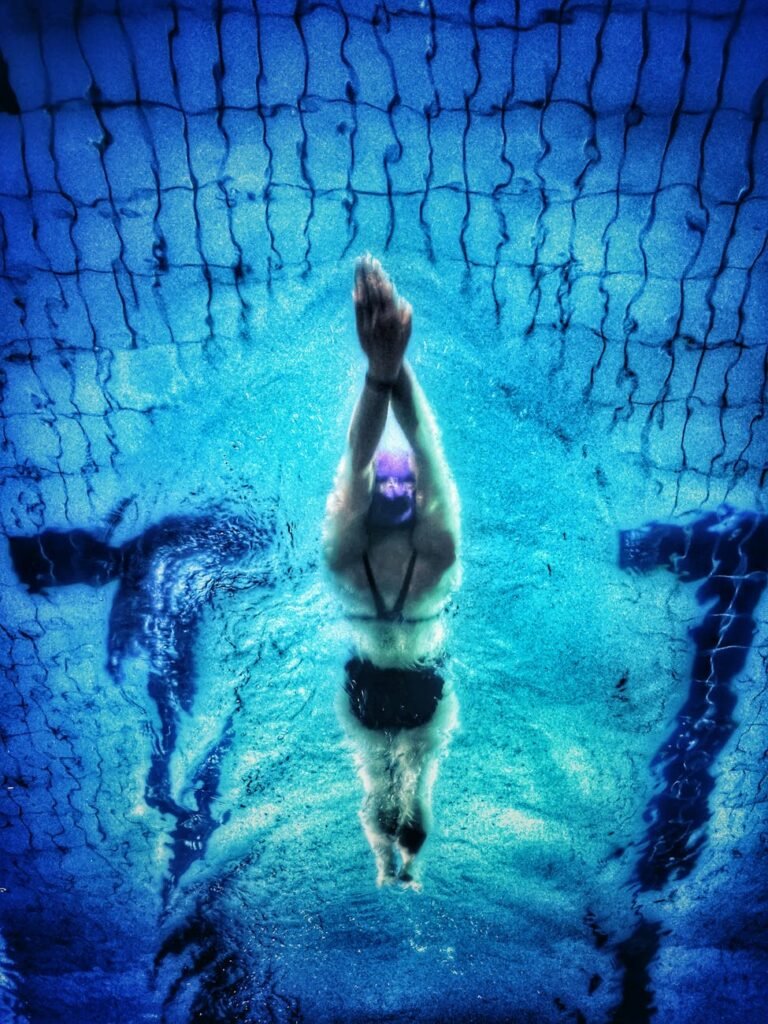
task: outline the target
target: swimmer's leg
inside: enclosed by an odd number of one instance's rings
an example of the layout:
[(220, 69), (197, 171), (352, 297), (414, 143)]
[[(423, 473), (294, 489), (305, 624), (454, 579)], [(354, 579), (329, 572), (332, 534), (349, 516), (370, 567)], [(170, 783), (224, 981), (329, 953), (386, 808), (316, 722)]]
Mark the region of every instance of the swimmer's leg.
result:
[(395, 838), (401, 861), (398, 879), (409, 887), (420, 888), (420, 865), (417, 859), (432, 828), (433, 821), (432, 796), (441, 757), (446, 750), (457, 721), (457, 702), (452, 692), (441, 701), (434, 718), (425, 726), (400, 732), (393, 748), (398, 806), (398, 825)]
[(398, 826), (398, 806), (393, 781), (390, 737), (388, 733), (365, 729), (365, 736), (356, 736), (355, 758), (359, 775), (363, 784), (365, 795), (360, 815), (361, 824), (376, 861), (378, 886), (390, 884), (396, 880), (395, 838)]
[(438, 769), (438, 753), (420, 729), (404, 731), (399, 735), (396, 748), (396, 785), (398, 797), (398, 820), (395, 838), (402, 865), (397, 876), (401, 882), (410, 886), (418, 887), (417, 857), (423, 847), (432, 826), (432, 792)]

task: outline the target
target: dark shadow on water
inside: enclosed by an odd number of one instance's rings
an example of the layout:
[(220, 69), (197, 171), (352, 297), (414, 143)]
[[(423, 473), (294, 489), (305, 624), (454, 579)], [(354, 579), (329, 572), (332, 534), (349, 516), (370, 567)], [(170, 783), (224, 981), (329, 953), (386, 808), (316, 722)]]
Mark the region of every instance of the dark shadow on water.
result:
[(114, 681), (121, 684), (126, 658), (142, 654), (148, 662), (147, 690), (158, 710), (160, 728), (153, 730), (151, 759), (145, 787), (146, 803), (172, 819), (170, 864), (165, 896), (195, 860), (203, 856), (210, 836), (218, 824), (210, 810), (218, 789), (222, 760), (233, 739), (231, 715), (223, 723), (218, 738), (188, 784), (196, 808), (182, 807), (171, 795), (169, 764), (177, 743), (181, 712), (191, 712), (196, 690), (195, 646), (202, 614), (216, 593), (270, 582), (265, 576), (234, 569), (263, 553), (273, 540), (274, 528), (266, 519), (251, 520), (212, 509), (208, 514), (172, 516), (162, 520), (119, 547), (109, 544), (109, 532), (101, 534), (80, 530), (63, 531), (47, 530), (37, 535), (9, 537), (11, 558), (19, 579), (31, 593), (45, 593), (51, 588), (77, 584), (100, 586), (118, 580), (108, 624), (107, 670)]
[(650, 966), (657, 955), (660, 943), (661, 926), (659, 922), (649, 922), (641, 917), (637, 926), (628, 938), (615, 946), (616, 957), (619, 965), (623, 971), (621, 1003), (613, 1010), (609, 1019), (611, 1024), (646, 1024), (655, 1013), (650, 976)]
[[(230, 715), (187, 786), (196, 808), (182, 807), (171, 794), (169, 767), (178, 739), (181, 713), (193, 711), (196, 687), (195, 645), (203, 612), (216, 593), (272, 582), (257, 566), (275, 537), (270, 520), (252, 520), (215, 510), (205, 515), (168, 517), (119, 547), (110, 543), (110, 532), (47, 531), (32, 537), (9, 537), (13, 565), (21, 582), (34, 594), (73, 584), (96, 586), (117, 582), (109, 620), (106, 670), (119, 685), (127, 659), (140, 653), (148, 664), (147, 687), (159, 715), (145, 786), (146, 802), (168, 817), (171, 854), (163, 896), (166, 902), (189, 866), (201, 857), (218, 823), (211, 810), (220, 782), (221, 763), (233, 739), (233, 721)], [(656, 523), (620, 535), (620, 566), (630, 572), (647, 572), (661, 565), (682, 581), (700, 583), (696, 596), (705, 613), (691, 633), (694, 648), (689, 689), (670, 734), (654, 756), (651, 766), (659, 783), (645, 810), (646, 829), (630, 881), (636, 893), (659, 891), (692, 873), (705, 842), (717, 759), (735, 730), (736, 682), (746, 663), (756, 629), (755, 611), (768, 583), (768, 517), (723, 507), (684, 525)], [(301, 1020), (301, 1008), (276, 991), (269, 977), (253, 978), (254, 965), (230, 934), (231, 923), (221, 920), (215, 898), (201, 894), (158, 938), (155, 966), (158, 973), (174, 970), (164, 1001), (164, 1019), (172, 1019), (178, 1004), (192, 998), (191, 1019), (234, 1022), (253, 1019), (247, 992), (260, 991), (260, 1011), (274, 998), (276, 1019)], [(612, 1024), (647, 1024), (656, 1013), (651, 971), (664, 935), (660, 921), (647, 920), (640, 911), (632, 934), (612, 947), (622, 974), (622, 999), (611, 1013)], [(591, 925), (600, 946), (607, 938), (593, 921)]]
[(711, 814), (708, 799), (714, 786), (713, 770), (716, 759), (735, 730), (734, 711), (738, 695), (733, 684), (746, 663), (756, 629), (755, 610), (768, 582), (768, 517), (723, 507), (684, 527), (653, 523), (639, 531), (627, 531), (621, 535), (620, 567), (645, 571), (661, 564), (685, 582), (703, 581), (696, 594), (697, 601), (707, 609), (703, 619), (690, 633), (695, 648), (688, 694), (676, 717), (673, 731), (657, 752), (651, 764), (663, 784), (647, 805), (644, 817), (648, 825), (640, 858), (635, 867), (635, 878), (642, 890), (660, 890), (669, 880), (685, 878), (693, 868), (706, 837), (704, 830)]
[[(106, 670), (117, 685), (123, 683), (126, 660), (137, 655), (147, 662), (147, 690), (157, 709), (160, 729), (152, 727), (152, 748), (145, 786), (145, 802), (166, 817), (170, 852), (169, 865), (160, 896), (168, 910), (172, 894), (191, 865), (203, 857), (212, 834), (221, 823), (212, 808), (219, 790), (222, 763), (234, 737), (233, 711), (227, 717), (192, 777), (184, 781), (194, 808), (180, 805), (171, 792), (170, 763), (178, 742), (181, 712), (192, 712), (197, 686), (195, 648), (203, 613), (215, 596), (232, 591), (270, 585), (274, 582), (263, 557), (273, 543), (275, 530), (272, 516), (245, 518), (215, 508), (205, 514), (167, 517), (118, 547), (109, 542), (120, 517), (104, 532), (46, 530), (38, 535), (8, 538), (16, 575), (31, 593), (44, 595), (52, 588), (80, 584), (98, 587), (117, 580), (108, 626)], [(155, 968), (158, 972), (170, 956), (175, 969), (164, 1004), (163, 1019), (175, 1019), (175, 1000), (189, 984), (193, 993), (190, 1019), (235, 1022), (252, 1019), (245, 993), (249, 989), (245, 959), (204, 898), (198, 898), (174, 923), (164, 922), (165, 937), (159, 932)], [(25, 943), (7, 935), (22, 973), (34, 977), (35, 965), (25, 963)]]
[[(694, 868), (706, 840), (706, 828), (711, 815), (709, 799), (715, 784), (715, 762), (736, 728), (734, 713), (738, 698), (735, 683), (746, 663), (756, 629), (755, 611), (768, 581), (768, 517), (754, 512), (738, 511), (726, 505), (683, 526), (655, 522), (620, 534), (620, 568), (643, 573), (661, 565), (685, 582), (702, 582), (695, 595), (699, 604), (707, 608), (702, 620), (690, 633), (694, 646), (689, 692), (675, 719), (674, 728), (650, 763), (659, 781), (658, 790), (648, 802), (644, 815), (647, 827), (631, 880), (637, 892), (662, 890), (670, 881), (684, 879)], [(611, 1021), (645, 1024), (654, 1013), (649, 967), (658, 954), (661, 938), (660, 923), (646, 921), (641, 913), (634, 932), (615, 949), (624, 973), (622, 1000)]]

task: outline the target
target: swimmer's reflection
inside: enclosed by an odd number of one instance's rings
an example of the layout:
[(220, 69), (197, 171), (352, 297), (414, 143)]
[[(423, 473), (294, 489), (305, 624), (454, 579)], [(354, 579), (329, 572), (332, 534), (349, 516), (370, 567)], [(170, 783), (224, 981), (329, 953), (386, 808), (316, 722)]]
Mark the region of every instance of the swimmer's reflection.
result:
[(203, 611), (217, 593), (265, 582), (265, 578), (248, 569), (249, 557), (261, 553), (271, 541), (274, 528), (263, 520), (251, 520), (217, 509), (208, 514), (171, 516), (162, 520), (118, 547), (110, 539), (122, 512), (109, 530), (98, 533), (78, 529), (67, 531), (46, 530), (37, 535), (9, 537), (10, 552), (17, 575), (31, 593), (46, 593), (50, 588), (76, 584), (99, 586), (118, 580), (109, 618), (107, 670), (116, 683), (122, 682), (127, 658), (139, 654), (148, 662), (147, 687), (158, 712), (161, 728), (153, 730), (150, 763), (145, 785), (146, 804), (172, 817), (170, 878), (173, 885), (194, 860), (203, 855), (209, 837), (218, 824), (210, 810), (218, 789), (222, 757), (232, 740), (231, 722), (225, 720), (215, 741), (185, 787), (186, 798), (173, 791), (169, 764), (176, 749), (182, 712), (192, 712), (196, 689), (195, 644)]
[[(353, 295), (359, 341), (368, 361), (368, 372), (350, 424), (347, 450), (341, 461), (328, 505), (324, 536), (325, 558), (342, 594), (356, 648), (345, 668), (346, 678), (339, 704), (341, 718), (353, 743), (365, 797), (360, 819), (377, 862), (379, 885), (399, 881), (410, 888), (419, 886), (416, 859), (428, 835), (431, 817), (431, 795), (440, 756), (456, 723), (457, 701), (445, 672), (442, 611), (459, 580), (459, 511), (457, 493), (442, 448), (434, 415), (404, 355), (411, 333), (411, 307), (399, 295), (378, 261), (366, 256), (357, 262)], [(378, 451), (390, 407), (411, 449), (405, 452)]]

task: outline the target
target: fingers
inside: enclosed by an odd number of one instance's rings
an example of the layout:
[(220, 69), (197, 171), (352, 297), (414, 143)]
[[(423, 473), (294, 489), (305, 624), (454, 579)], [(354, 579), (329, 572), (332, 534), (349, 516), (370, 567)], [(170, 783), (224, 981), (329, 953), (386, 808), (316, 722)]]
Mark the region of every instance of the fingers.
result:
[(366, 302), (367, 293), (366, 280), (370, 273), (371, 255), (367, 253), (356, 260), (354, 277), (355, 285), (353, 296), (356, 302)]
[(353, 297), (358, 315), (362, 311), (364, 323), (368, 325), (377, 318), (377, 313), (381, 303), (378, 287), (377, 262), (369, 254), (365, 254), (356, 261), (355, 272), (355, 286)]
[(356, 327), (358, 335), (361, 339), (365, 337), (368, 327), (365, 307), (355, 299), (355, 309)]
[(375, 318), (380, 316), (391, 297), (391, 285), (380, 264), (377, 260), (371, 260), (370, 268), (366, 276), (366, 283), (368, 295), (368, 300)]
[(369, 339), (380, 330), (390, 330), (397, 324), (405, 336), (406, 343), (410, 335), (412, 314), (411, 304), (399, 296), (393, 283), (378, 260), (366, 252), (355, 263), (353, 297), (358, 333), (361, 338)]
[(380, 308), (396, 300), (396, 291), (393, 284), (384, 270), (379, 260), (372, 257), (370, 253), (366, 253), (357, 259), (355, 266), (355, 287), (353, 295), (356, 302), (362, 302)]
[(369, 289), (370, 282), (381, 272), (381, 265), (369, 253), (365, 253), (356, 260), (355, 269), (355, 292), (358, 301), (368, 301)]
[(355, 284), (353, 292), (353, 299), (355, 306), (356, 323), (358, 334), (362, 342), (369, 337), (372, 326), (372, 308), (369, 285), (371, 257), (366, 253), (355, 262)]

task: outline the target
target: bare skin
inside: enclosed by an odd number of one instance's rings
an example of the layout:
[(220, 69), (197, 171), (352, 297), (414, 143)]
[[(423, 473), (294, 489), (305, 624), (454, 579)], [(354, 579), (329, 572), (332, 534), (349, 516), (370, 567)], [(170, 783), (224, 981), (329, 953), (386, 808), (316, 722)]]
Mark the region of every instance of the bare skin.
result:
[[(366, 550), (383, 597), (391, 604), (398, 592), (413, 548), (419, 553), (405, 611), (407, 617), (425, 617), (439, 610), (458, 578), (459, 513), (456, 491), (444, 455), (435, 418), (424, 393), (404, 357), (411, 332), (411, 306), (400, 298), (378, 261), (364, 256), (357, 264), (353, 295), (360, 346), (368, 357), (368, 374), (376, 381), (394, 381), (391, 392), (364, 385), (349, 427), (347, 450), (338, 469), (334, 490), (329, 498), (325, 528), (325, 558), (337, 580), (351, 612), (372, 611), (372, 600), (361, 559)], [(374, 481), (372, 463), (385, 426), (390, 406), (413, 452), (417, 481), (417, 521), (411, 537), (400, 530), (370, 532), (367, 521)], [(420, 652), (410, 662), (431, 652)]]
[[(324, 535), (324, 555), (349, 615), (366, 617), (351, 624), (356, 654), (380, 668), (411, 668), (433, 661), (441, 650), (444, 626), (438, 615), (458, 581), (459, 508), (455, 487), (444, 455), (434, 415), (411, 367), (403, 360), (411, 336), (412, 306), (401, 298), (378, 261), (366, 255), (357, 261), (353, 297), (359, 343), (368, 360), (368, 376), (351, 419), (347, 444), (328, 503)], [(456, 711), (453, 694), (440, 700), (434, 720), (416, 728), (368, 729), (350, 718), (345, 723), (356, 747), (356, 759), (367, 797), (360, 817), (377, 861), (379, 885), (400, 879), (401, 884), (416, 886), (414, 858), (426, 835), (438, 755), (445, 746)], [(368, 516), (374, 487), (387, 487), (374, 479), (373, 460), (391, 409), (412, 451), (416, 480), (416, 515), (413, 530), (372, 528)], [(402, 618), (395, 622), (376, 620), (374, 602), (362, 558), (365, 552), (387, 608), (396, 601), (414, 550), (417, 556)], [(404, 841), (415, 829), (422, 839)], [(402, 862), (398, 871), (394, 851), (398, 851)]]

